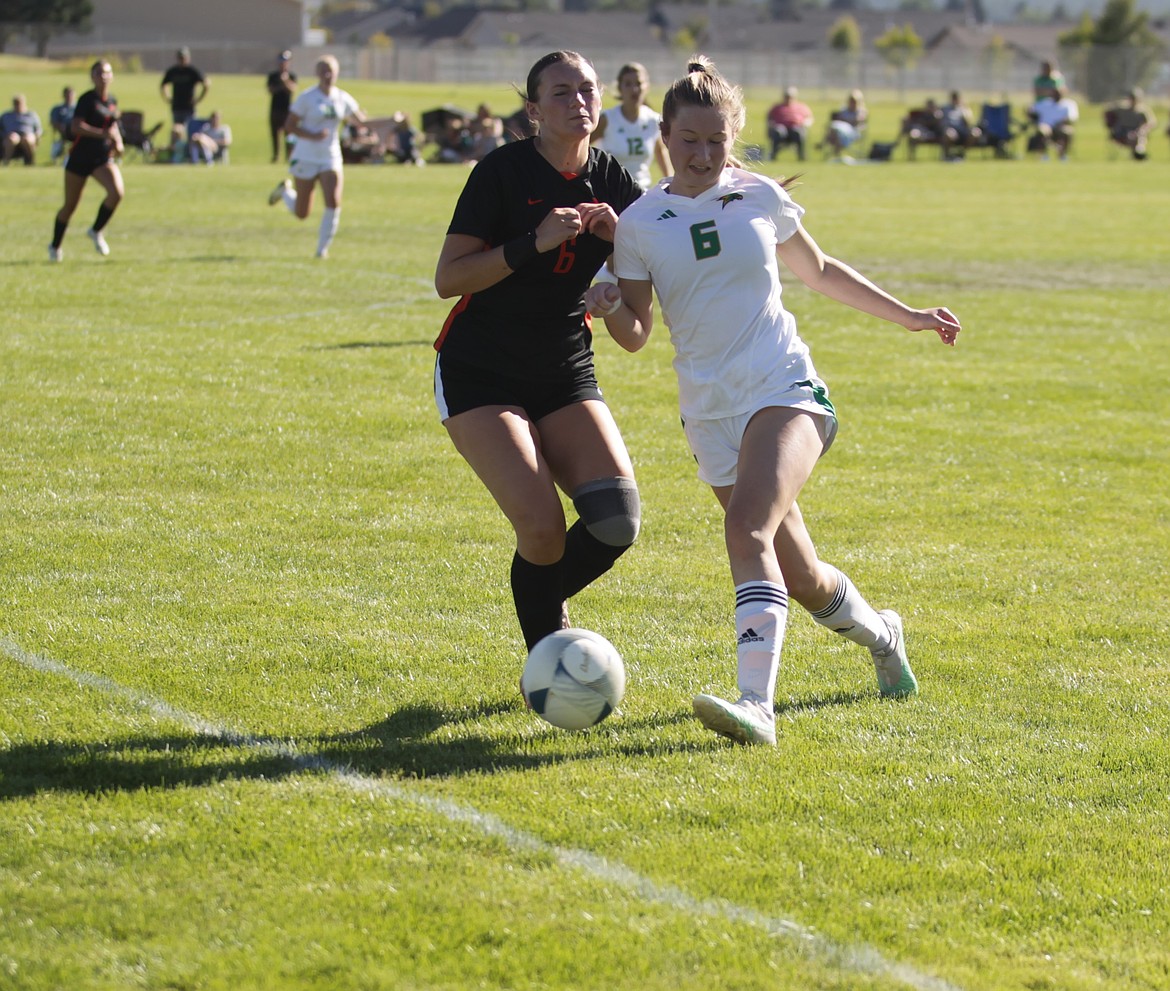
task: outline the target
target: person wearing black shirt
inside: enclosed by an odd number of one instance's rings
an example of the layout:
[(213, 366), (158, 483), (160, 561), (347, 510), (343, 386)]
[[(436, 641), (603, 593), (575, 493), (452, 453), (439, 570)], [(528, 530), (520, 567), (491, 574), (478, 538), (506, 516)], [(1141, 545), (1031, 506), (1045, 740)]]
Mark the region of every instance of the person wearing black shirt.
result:
[[(160, 94), (171, 104), (173, 123), (177, 128), (182, 125), (184, 136), (186, 123), (194, 116), (197, 104), (202, 101), (209, 91), (210, 85), (201, 71), (192, 65), (190, 51), (185, 47), (178, 50), (177, 54), (178, 62), (167, 70), (160, 84)], [(166, 92), (170, 85), (170, 95)]]
[(118, 123), (119, 114), (116, 100), (109, 91), (114, 72), (109, 62), (102, 60), (93, 64), (90, 75), (95, 88), (83, 94), (77, 103), (71, 123), (73, 142), (64, 169), (65, 202), (55, 219), (53, 239), (49, 247), (49, 260), (60, 263), (63, 256), (61, 245), (70, 219), (79, 203), (87, 179), (91, 176), (105, 189), (106, 196), (99, 208), (93, 225), (87, 232), (99, 254), (107, 256), (110, 251), (102, 232), (124, 195), (123, 179), (115, 159), (122, 155), (123, 145)]
[[(611, 253), (617, 215), (642, 193), (636, 182), (610, 155), (589, 145), (601, 111), (601, 88), (594, 67), (580, 54), (561, 51), (543, 57), (530, 70), (524, 95), (526, 110), (538, 127), (538, 136), (494, 149), (473, 169), (457, 204), (437, 263), (435, 285), (441, 298), (459, 297), (436, 342), (435, 396), (440, 416), (456, 448), (487, 487), (515, 531), (517, 545), (509, 577), (526, 647), (568, 624), (566, 600), (609, 569), (636, 538), (640, 523), (640, 501), (629, 454), (596, 381), (587, 294), (592, 278)], [(571, 497), (579, 519), (567, 530), (558, 487)]]
[[(278, 57), (278, 68), (267, 75), (267, 89), (271, 97), (270, 102), (269, 122), (272, 146), (272, 163), (278, 162), (280, 153), (281, 139), (291, 103), (292, 96), (296, 89), (297, 75), (290, 70), (291, 51), (285, 50)], [(284, 141), (285, 159), (289, 158), (291, 146), (286, 137)]]

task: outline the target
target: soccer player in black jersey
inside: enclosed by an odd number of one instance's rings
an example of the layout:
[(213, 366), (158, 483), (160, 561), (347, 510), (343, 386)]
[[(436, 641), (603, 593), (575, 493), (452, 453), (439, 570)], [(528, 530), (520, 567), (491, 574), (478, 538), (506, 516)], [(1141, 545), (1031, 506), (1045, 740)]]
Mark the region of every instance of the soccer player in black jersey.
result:
[(71, 124), (74, 142), (69, 152), (64, 171), (65, 202), (55, 219), (53, 239), (49, 249), (49, 261), (58, 262), (62, 259), (61, 244), (71, 217), (79, 203), (87, 179), (91, 176), (105, 189), (106, 196), (99, 208), (93, 225), (87, 232), (99, 254), (108, 256), (109, 250), (102, 231), (124, 196), (123, 179), (115, 159), (122, 154), (123, 145), (118, 123), (117, 100), (109, 93), (114, 71), (108, 61), (97, 61), (90, 69), (95, 88), (84, 93), (78, 101)]
[[(456, 447), (488, 489), (515, 530), (517, 545), (511, 569), (511, 587), (527, 648), (568, 623), (565, 601), (606, 571), (635, 540), (640, 523), (639, 498), (629, 454), (597, 384), (586, 295), (591, 280), (611, 252), (617, 215), (642, 193), (635, 181), (611, 156), (589, 145), (601, 111), (601, 89), (594, 67), (580, 54), (560, 51), (545, 56), (531, 68), (523, 98), (539, 135), (492, 150), (473, 170), (460, 197), (437, 264), (435, 284), (441, 298), (459, 297), (436, 342), (435, 396), (440, 415)], [(568, 531), (558, 487), (571, 497), (579, 518)]]

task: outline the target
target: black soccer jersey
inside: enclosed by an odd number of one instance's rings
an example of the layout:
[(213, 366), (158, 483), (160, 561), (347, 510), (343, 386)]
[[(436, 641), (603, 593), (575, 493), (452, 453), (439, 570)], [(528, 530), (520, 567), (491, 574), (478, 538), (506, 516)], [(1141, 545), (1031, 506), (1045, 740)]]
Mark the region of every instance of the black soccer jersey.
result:
[[(112, 144), (106, 139), (79, 134), (74, 140), (69, 157), (69, 170), (88, 175), (93, 169), (108, 162), (112, 156)], [(116, 98), (111, 94), (103, 101), (95, 89), (83, 93), (77, 103), (72, 123), (84, 122), (94, 128), (105, 129), (119, 116)]]
[[(536, 255), (516, 271), (489, 288), (461, 298), (451, 312), (434, 347), (444, 354), (488, 371), (545, 379), (592, 362), (592, 335), (586, 320), (584, 293), (614, 247), (611, 242), (585, 232), (553, 250)], [(591, 147), (585, 171), (568, 179), (539, 154), (532, 139), (504, 145), (488, 154), (473, 170), (458, 201), (447, 233), (474, 236), (493, 248), (534, 231), (551, 209), (589, 202), (606, 202), (619, 214), (643, 192), (611, 155)]]

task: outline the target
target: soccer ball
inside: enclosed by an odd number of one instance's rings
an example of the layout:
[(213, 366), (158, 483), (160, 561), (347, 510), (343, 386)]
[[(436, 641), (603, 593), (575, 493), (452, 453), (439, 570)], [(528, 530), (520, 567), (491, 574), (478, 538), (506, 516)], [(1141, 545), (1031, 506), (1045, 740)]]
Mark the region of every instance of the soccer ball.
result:
[(601, 635), (585, 629), (571, 628), (557, 631), (545, 637), (533, 647), (527, 658), (521, 680), (522, 691), (532, 710), (550, 724), (568, 730), (580, 730), (603, 721), (621, 700), (625, 689), (625, 670), (623, 660), (614, 646)]

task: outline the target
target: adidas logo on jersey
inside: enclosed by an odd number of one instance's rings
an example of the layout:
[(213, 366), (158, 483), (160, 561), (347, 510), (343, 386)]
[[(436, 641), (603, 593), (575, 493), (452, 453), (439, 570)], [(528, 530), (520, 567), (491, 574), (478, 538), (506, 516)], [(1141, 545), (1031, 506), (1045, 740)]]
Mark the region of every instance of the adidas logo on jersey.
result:
[(676, 219), (677, 215), (670, 209), (668, 209), (656, 219), (658, 220)]
[(742, 645), (750, 643), (763, 643), (764, 637), (760, 636), (755, 630), (750, 627), (738, 638), (737, 645)]

